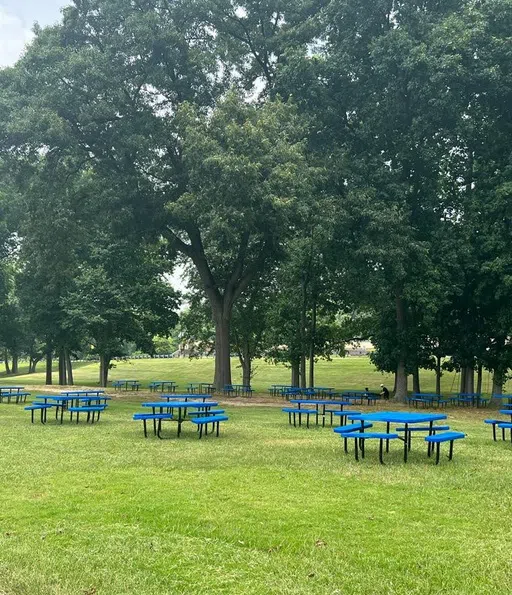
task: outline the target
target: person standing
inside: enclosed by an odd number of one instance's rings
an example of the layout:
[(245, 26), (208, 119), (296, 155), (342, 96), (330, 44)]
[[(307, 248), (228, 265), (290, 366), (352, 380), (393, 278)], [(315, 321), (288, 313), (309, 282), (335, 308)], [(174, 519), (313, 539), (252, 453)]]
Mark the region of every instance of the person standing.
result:
[(390, 396), (389, 390), (382, 384), (381, 385), (381, 391), (380, 396), (386, 400), (388, 400)]

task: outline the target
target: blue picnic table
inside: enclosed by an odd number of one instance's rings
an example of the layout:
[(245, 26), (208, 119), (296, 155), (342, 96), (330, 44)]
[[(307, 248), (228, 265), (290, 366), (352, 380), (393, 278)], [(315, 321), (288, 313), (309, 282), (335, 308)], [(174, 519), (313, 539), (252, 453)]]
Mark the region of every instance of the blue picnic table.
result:
[(429, 406), (433, 407), (435, 403), (439, 407), (442, 405), (447, 405), (448, 401), (447, 399), (443, 399), (442, 395), (435, 393), (426, 393), (421, 392), (417, 393), (412, 393), (408, 398), (409, 404), (413, 403), (417, 407), (421, 402), (424, 408)]
[(64, 411), (76, 402), (77, 407), (81, 402), (87, 407), (94, 405), (92, 404), (100, 405), (106, 408), (108, 400), (111, 400), (111, 397), (101, 394), (98, 395), (82, 396), (74, 394), (72, 392), (79, 393), (83, 391), (65, 391), (72, 394), (48, 395), (37, 395), (32, 404), (42, 403), (41, 402), (55, 408), (56, 412), (56, 418), (57, 420), (60, 412), (60, 422), (62, 425)]
[(150, 391), (156, 391), (160, 389), (163, 393), (167, 386), (170, 392), (175, 392), (177, 385), (176, 381), (158, 380), (154, 380), (149, 383), (149, 387)]
[[(433, 425), (435, 421), (447, 419), (447, 415), (438, 413), (434, 414), (393, 411), (380, 411), (382, 412), (362, 413), (349, 416), (349, 419), (355, 422), (361, 421), (361, 432), (364, 432), (364, 422), (379, 422), (386, 423), (386, 434), (390, 434), (390, 428), (391, 424), (398, 424), (404, 426), (404, 462), (407, 462), (409, 441), (408, 440), (408, 429), (409, 425), (420, 424), (430, 424), (429, 436), (433, 431)], [(389, 451), (389, 441), (386, 441), (386, 451)]]
[(24, 386), (17, 386), (0, 386), (0, 403), (3, 402), (4, 397), (9, 404), (14, 397), (16, 403), (24, 402), (29, 395), (30, 397), (30, 393), (24, 391)]
[(208, 394), (198, 394), (194, 393), (186, 394), (188, 393), (180, 394), (176, 394), (164, 394), (159, 397), (165, 399), (169, 402), (169, 401), (174, 400), (179, 401), (183, 401), (187, 402), (190, 399), (201, 399), (205, 401), (214, 397)]
[[(351, 402), (340, 400), (314, 399), (290, 399), (290, 403), (297, 405), (300, 411), (302, 405), (314, 405), (316, 410), (316, 425), (318, 425), (320, 415), (322, 418), (322, 426), (325, 427), (325, 418), (326, 412), (332, 413), (331, 414), (331, 426), (333, 417), (332, 414), (333, 410), (326, 410), (327, 406), (335, 407), (339, 407), (338, 411), (343, 411), (343, 406), (350, 406)], [(300, 419), (299, 415), (299, 425), (301, 425)]]
[(208, 382), (191, 382), (187, 384), (187, 388), (190, 393), (210, 393), (214, 392), (215, 388), (214, 383)]
[(341, 394), (342, 398), (347, 400), (358, 401), (362, 404), (365, 399), (369, 405), (375, 402), (380, 399), (380, 395), (374, 392), (363, 390), (344, 390)]
[(187, 410), (194, 409), (198, 411), (207, 411), (213, 407), (217, 406), (219, 402), (209, 401), (196, 402), (192, 401), (172, 401), (168, 402), (145, 402), (141, 404), (143, 407), (147, 407), (152, 409), (153, 414), (155, 414), (158, 408), (162, 414), (165, 408), (170, 412), (176, 408), (178, 411), (178, 418), (175, 420), (178, 424), (177, 436), (179, 437), (181, 433), (181, 426), (183, 422), (187, 420)]
[(512, 404), (512, 394), (492, 394), (492, 398), (502, 400), (507, 400), (509, 404)]
[(480, 405), (487, 405), (490, 399), (487, 397), (483, 397), (481, 393), (457, 393), (451, 400), (459, 405), (464, 405), (480, 407)]
[(123, 388), (127, 391), (129, 387), (130, 389), (139, 391), (140, 385), (139, 380), (133, 379), (121, 379), (117, 380), (112, 380), (112, 387), (119, 389)]

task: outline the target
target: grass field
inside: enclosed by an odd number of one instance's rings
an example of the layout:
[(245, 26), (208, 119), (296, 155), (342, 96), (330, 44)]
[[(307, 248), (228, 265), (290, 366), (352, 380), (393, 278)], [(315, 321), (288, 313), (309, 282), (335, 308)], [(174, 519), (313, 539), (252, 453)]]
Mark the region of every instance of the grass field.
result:
[[(132, 360), (116, 362), (115, 367), (111, 372), (109, 379), (134, 378), (146, 385), (150, 380), (175, 380), (184, 389), (188, 382), (200, 381), (209, 382), (213, 379), (214, 363), (212, 357), (194, 360), (184, 359), (156, 359)], [(363, 389), (367, 387), (377, 391), (381, 383), (385, 383), (391, 391), (393, 387), (392, 375), (379, 373), (366, 357), (349, 357), (347, 358), (335, 358), (331, 361), (321, 361), (317, 362), (315, 384), (319, 386), (331, 386), (341, 389)], [(290, 380), (290, 371), (282, 365), (272, 365), (260, 360), (255, 363), (255, 375), (252, 384), (256, 391), (265, 393), (271, 384), (288, 384)], [(81, 385), (97, 385), (99, 368), (97, 363), (74, 363), (74, 375), (75, 383)], [(40, 364), (36, 374), (4, 377), (1, 382), (29, 385), (43, 385), (45, 381), (44, 366)], [(458, 392), (459, 376), (447, 372), (442, 379), (442, 390), (447, 393)], [(431, 392), (435, 391), (435, 377), (433, 372), (424, 370), (421, 373), (421, 387), (423, 391)], [(241, 383), (241, 372), (237, 360), (232, 359), (233, 383)], [(489, 393), (492, 389), (492, 380), (486, 372), (484, 376), (483, 392)], [(506, 389), (512, 391), (512, 382)]]
[(481, 422), (486, 412), (448, 409), (450, 426), (468, 433), (466, 440), (456, 444), (454, 461), (443, 460), (437, 468), (427, 457), (421, 440), (416, 437), (408, 465), (403, 465), (401, 445), (393, 444), (384, 467), (379, 465), (375, 444), (369, 447), (366, 459), (358, 464), (342, 451), (342, 443), (329, 428), (291, 428), (278, 407), (228, 405), (229, 420), (219, 438), (199, 439), (188, 424), (179, 440), (175, 436), (175, 426), (166, 426), (164, 440), (142, 438), (142, 428), (130, 419), (139, 406), (127, 394), (115, 399), (98, 425), (30, 425), (28, 412), (15, 405), (0, 405), (3, 463), (0, 469), (0, 593), (11, 595), (50, 595), (289, 594), (491, 594), (512, 592), (512, 492), (511, 488), (512, 444), (492, 441), (490, 429)]

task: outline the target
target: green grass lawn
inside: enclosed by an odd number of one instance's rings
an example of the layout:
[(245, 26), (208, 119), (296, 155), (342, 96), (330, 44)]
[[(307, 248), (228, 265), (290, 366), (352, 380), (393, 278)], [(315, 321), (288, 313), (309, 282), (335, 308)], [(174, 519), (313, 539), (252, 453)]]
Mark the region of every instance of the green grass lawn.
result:
[(287, 594), (491, 594), (512, 592), (512, 492), (511, 488), (512, 444), (492, 441), (490, 428), (481, 423), (486, 411), (448, 409), (449, 425), (468, 434), (467, 440), (456, 442), (453, 462), (444, 458), (437, 467), (428, 459), (420, 437), (415, 437), (409, 464), (403, 465), (401, 444), (393, 444), (384, 467), (378, 464), (376, 445), (369, 446), (366, 460), (356, 464), (352, 453), (344, 456), (341, 441), (329, 428), (292, 428), (278, 407), (228, 405), (229, 420), (218, 439), (209, 436), (201, 441), (188, 423), (178, 441), (174, 425), (166, 425), (164, 440), (143, 438), (141, 425), (130, 420), (138, 405), (124, 396), (114, 400), (98, 425), (30, 425), (28, 412), (15, 405), (0, 405), (3, 462), (0, 473), (0, 594), (52, 595)]
[[(110, 379), (132, 378), (137, 379), (146, 385), (152, 380), (176, 380), (183, 390), (188, 382), (200, 381), (209, 382), (213, 380), (214, 362), (212, 358), (194, 359), (153, 359), (120, 361), (115, 363), (115, 368), (111, 371)], [(378, 372), (367, 357), (348, 357), (346, 358), (335, 358), (331, 361), (321, 361), (317, 362), (315, 385), (320, 386), (331, 386), (341, 389), (362, 389), (366, 387), (378, 391), (381, 383), (386, 384), (391, 391), (393, 387), (393, 375)], [(273, 365), (260, 360), (255, 363), (255, 374), (252, 385), (259, 392), (266, 392), (270, 384), (288, 384), (290, 380), (290, 371), (283, 365)], [(97, 363), (74, 363), (74, 383), (81, 385), (97, 385), (98, 381), (99, 368)], [(44, 366), (40, 363), (38, 372), (30, 375), (10, 376), (0, 375), (2, 383), (32, 385), (43, 385), (45, 381)], [(447, 393), (458, 392), (459, 377), (451, 373), (446, 373), (442, 379), (442, 390)], [(421, 374), (421, 390), (432, 393), (435, 389), (435, 377), (433, 372), (424, 370)], [(237, 359), (232, 359), (233, 383), (242, 383), (241, 373)], [(486, 372), (484, 376), (483, 391), (487, 393), (492, 391), (492, 380)], [(512, 391), (512, 382), (506, 389)]]

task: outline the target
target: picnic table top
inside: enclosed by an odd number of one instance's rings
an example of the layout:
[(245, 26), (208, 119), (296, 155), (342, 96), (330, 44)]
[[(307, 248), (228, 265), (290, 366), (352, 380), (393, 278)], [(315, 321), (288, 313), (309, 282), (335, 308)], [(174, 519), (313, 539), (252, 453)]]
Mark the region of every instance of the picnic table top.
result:
[(163, 394), (158, 398), (174, 399), (178, 399), (183, 398), (181, 399), (192, 398), (196, 399), (200, 398), (205, 399), (209, 399), (213, 398), (212, 395), (205, 394), (189, 393), (181, 393), (177, 394)]
[(176, 384), (176, 381), (164, 380), (154, 380), (149, 383), (151, 384)]
[(386, 422), (395, 423), (402, 423), (406, 424), (423, 423), (447, 419), (447, 415), (439, 413), (433, 414), (396, 411), (383, 411), (379, 412), (355, 414), (348, 419), (366, 421)]
[(0, 390), (21, 390), (25, 388), (24, 386), (0, 386)]
[(62, 391), (61, 390), (60, 395), (64, 396), (75, 395), (81, 396), (79, 395), (84, 395), (86, 396), (90, 394), (94, 394), (98, 395), (103, 394), (106, 392), (103, 390), (97, 390), (91, 389), (93, 390), (88, 390), (66, 391)]
[(290, 399), (289, 403), (308, 404), (313, 404), (336, 405), (351, 405), (351, 403), (346, 401), (340, 400), (313, 399)]
[(213, 407), (218, 405), (218, 402), (210, 401), (205, 402), (191, 401), (179, 401), (170, 403), (166, 402), (144, 402), (140, 404), (145, 407), (160, 408), (165, 408), (171, 406), (174, 408), (208, 408)]
[(499, 413), (507, 415), (511, 415), (512, 417), (512, 410), (504, 409), (503, 410), (499, 410)]

